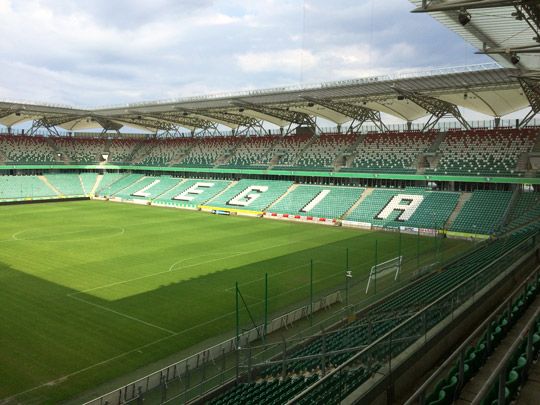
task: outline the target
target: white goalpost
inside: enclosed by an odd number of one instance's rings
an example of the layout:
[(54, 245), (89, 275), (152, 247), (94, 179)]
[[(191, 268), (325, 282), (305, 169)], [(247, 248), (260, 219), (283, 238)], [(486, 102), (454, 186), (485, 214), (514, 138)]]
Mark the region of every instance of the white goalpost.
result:
[(368, 279), (366, 290), (366, 294), (368, 293), (370, 285), (372, 279), (376, 279), (378, 277), (382, 277), (389, 274), (393, 273), (395, 270), (394, 280), (397, 280), (401, 268), (402, 256), (397, 257), (387, 261), (371, 267), (371, 270)]

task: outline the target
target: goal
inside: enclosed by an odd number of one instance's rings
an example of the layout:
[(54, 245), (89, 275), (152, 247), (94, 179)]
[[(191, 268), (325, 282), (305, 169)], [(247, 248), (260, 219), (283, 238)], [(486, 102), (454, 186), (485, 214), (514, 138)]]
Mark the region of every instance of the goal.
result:
[(369, 275), (366, 290), (366, 294), (368, 293), (370, 285), (372, 279), (376, 280), (377, 277), (383, 277), (389, 274), (395, 273), (394, 280), (397, 280), (401, 268), (402, 256), (400, 256), (389, 260), (372, 267)]

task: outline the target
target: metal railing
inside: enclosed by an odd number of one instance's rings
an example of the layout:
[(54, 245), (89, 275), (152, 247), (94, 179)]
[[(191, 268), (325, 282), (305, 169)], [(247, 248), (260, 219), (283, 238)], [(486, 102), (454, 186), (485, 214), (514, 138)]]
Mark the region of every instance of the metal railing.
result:
[(472, 306), (478, 299), (477, 293), (497, 277), (508, 272), (512, 265), (521, 263), (533, 249), (540, 246), (538, 239), (540, 233), (536, 232), (501, 256), (485, 266), (479, 271), (418, 312), (401, 324), (397, 326), (351, 358), (329, 372), (315, 383), (289, 401), (286, 405), (292, 405), (324, 384), (343, 370), (349, 368), (353, 369), (364, 365), (369, 369), (373, 364), (377, 363), (381, 365), (380, 374), (392, 374), (392, 360), (396, 361), (406, 347), (402, 342), (395, 344), (395, 342), (405, 338), (416, 341), (420, 347), (426, 344), (431, 330), (444, 319), (453, 320), (455, 315), (463, 311), (463, 305), (467, 303)]
[(505, 404), (505, 385), (506, 381), (507, 365), (514, 354), (522, 342), (524, 337), (527, 337), (527, 362), (520, 379), (522, 379), (527, 373), (533, 359), (533, 349), (532, 351), (533, 336), (536, 332), (534, 326), (537, 320), (540, 316), (540, 306), (531, 317), (527, 323), (524, 332), (517, 337), (501, 361), (472, 401), (471, 405), (479, 405), (488, 394), (490, 390), (497, 380), (499, 381), (498, 400), (499, 404)]
[[(533, 278), (536, 285), (536, 291), (538, 291), (538, 280), (540, 269), (539, 265), (507, 298), (504, 302), (497, 307), (474, 331), (462, 343), (441, 365), (403, 405), (412, 405), (418, 402), (424, 404), (425, 395), (433, 385), (444, 373), (450, 365), (454, 363), (456, 359), (460, 359), (459, 378), (458, 386), (461, 386), (464, 379), (464, 370), (462, 366), (465, 364), (465, 353), (468, 347), (473, 344), (479, 335), (484, 331), (506, 310), (509, 317), (512, 315), (511, 306), (515, 297), (519, 296), (530, 283)], [(487, 332), (487, 337), (488, 342), (491, 338), (491, 333)]]

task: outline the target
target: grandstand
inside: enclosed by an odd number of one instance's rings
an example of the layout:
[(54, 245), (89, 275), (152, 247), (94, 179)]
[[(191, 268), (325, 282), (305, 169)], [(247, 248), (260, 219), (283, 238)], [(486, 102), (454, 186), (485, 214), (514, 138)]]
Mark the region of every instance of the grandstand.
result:
[[(84, 403), (94, 405), (133, 403), (261, 404), (364, 403), (396, 404), (509, 403), (527, 391), (527, 375), (540, 351), (539, 273), (540, 225), (540, 124), (533, 119), (540, 111), (536, 48), (529, 43), (540, 23), (526, 2), (496, 3), (502, 8), (485, 12), (485, 2), (413, 1), (419, 12), (429, 12), (486, 54), (494, 55), (495, 63), (277, 88), (94, 108), (0, 101), (0, 199), (2, 215), (0, 266), (3, 289), (0, 300), (5, 316), (2, 349), (0, 403)], [(491, 120), (465, 120), (465, 111), (488, 115)], [(396, 126), (387, 121), (389, 115), (404, 122)], [(23, 131), (13, 127), (25, 122), (32, 127)], [(503, 119), (513, 112), (519, 119)], [(127, 126), (142, 132), (128, 133)]]

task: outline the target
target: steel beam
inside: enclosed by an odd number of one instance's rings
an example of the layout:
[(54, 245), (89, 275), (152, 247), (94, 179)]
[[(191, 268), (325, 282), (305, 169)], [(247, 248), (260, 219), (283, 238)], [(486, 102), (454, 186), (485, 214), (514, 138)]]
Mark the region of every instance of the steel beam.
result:
[(456, 105), (443, 100), (422, 94), (401, 89), (394, 87), (394, 90), (400, 95), (416, 104), (432, 115), (424, 126), (423, 131), (429, 130), (433, 128), (441, 118), (445, 117), (452, 116), (462, 125), (466, 128), (470, 127), (466, 120), (462, 116), (457, 106)]
[(315, 104), (317, 104), (344, 115), (351, 118), (353, 121), (349, 127), (349, 131), (352, 132), (356, 130), (366, 122), (372, 122), (381, 131), (387, 131), (388, 129), (382, 121), (380, 115), (380, 111), (376, 111), (359, 105), (336, 101), (324, 100), (307, 97), (301, 97)]
[(288, 108), (283, 109), (274, 106), (270, 107), (265, 105), (256, 105), (248, 102), (242, 101), (233, 101), (232, 104), (236, 105), (241, 108), (252, 110), (290, 123), (300, 125), (313, 124), (313, 119), (307, 114), (300, 112), (294, 111)]

